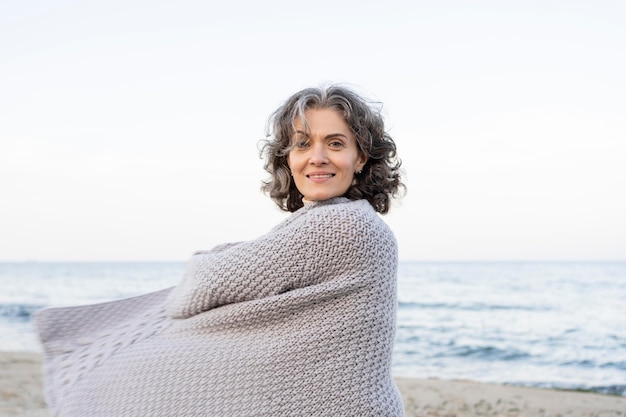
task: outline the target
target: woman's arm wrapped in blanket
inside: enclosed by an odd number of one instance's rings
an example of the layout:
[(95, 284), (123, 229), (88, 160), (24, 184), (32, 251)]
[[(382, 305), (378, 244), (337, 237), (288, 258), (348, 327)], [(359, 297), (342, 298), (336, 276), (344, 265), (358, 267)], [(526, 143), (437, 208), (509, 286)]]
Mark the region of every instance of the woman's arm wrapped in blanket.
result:
[[(185, 318), (223, 305), (263, 298), (350, 274), (356, 274), (391, 255), (395, 257), (395, 241), (389, 230), (365, 201), (346, 202), (338, 204), (318, 203), (302, 208), (267, 234), (257, 239), (228, 246), (218, 251), (202, 252), (193, 256), (188, 263), (182, 282), (173, 290), (168, 299), (167, 306), (168, 315), (175, 318)], [(389, 253), (390, 244), (393, 250)]]

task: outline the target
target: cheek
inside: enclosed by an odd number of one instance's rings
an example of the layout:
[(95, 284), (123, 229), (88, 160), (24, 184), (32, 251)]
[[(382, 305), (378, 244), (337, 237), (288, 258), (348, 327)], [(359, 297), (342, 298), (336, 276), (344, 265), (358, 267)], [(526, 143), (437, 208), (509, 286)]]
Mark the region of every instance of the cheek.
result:
[(297, 155), (298, 154), (295, 155), (290, 153), (287, 157), (287, 164), (288, 166), (292, 171), (301, 169), (302, 163), (302, 158)]
[(358, 169), (360, 161), (360, 158), (357, 156), (351, 156), (345, 163), (346, 170), (350, 170), (352, 174)]

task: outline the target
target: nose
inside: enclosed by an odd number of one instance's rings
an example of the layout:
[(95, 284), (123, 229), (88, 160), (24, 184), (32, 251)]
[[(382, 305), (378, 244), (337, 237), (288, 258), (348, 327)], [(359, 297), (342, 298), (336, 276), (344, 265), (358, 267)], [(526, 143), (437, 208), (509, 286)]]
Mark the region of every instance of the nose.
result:
[(322, 165), (328, 163), (328, 157), (327, 159), (326, 149), (324, 145), (319, 142), (311, 147), (311, 152), (309, 160), (309, 163), (315, 165)]

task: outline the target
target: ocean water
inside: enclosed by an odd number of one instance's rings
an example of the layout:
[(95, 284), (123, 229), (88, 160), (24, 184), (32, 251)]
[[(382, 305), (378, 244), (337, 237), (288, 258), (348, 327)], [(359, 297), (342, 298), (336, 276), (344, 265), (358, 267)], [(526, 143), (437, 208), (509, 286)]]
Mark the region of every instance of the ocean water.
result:
[[(479, 263), (401, 263), (398, 278), (398, 324), (393, 365), (394, 375), (428, 378), (463, 379), (517, 385), (589, 390), (626, 396), (626, 263), (489, 262)], [(141, 294), (175, 285), (182, 275), (183, 263), (0, 263), (0, 351), (40, 351), (31, 320), (31, 314), (39, 308), (101, 302)]]

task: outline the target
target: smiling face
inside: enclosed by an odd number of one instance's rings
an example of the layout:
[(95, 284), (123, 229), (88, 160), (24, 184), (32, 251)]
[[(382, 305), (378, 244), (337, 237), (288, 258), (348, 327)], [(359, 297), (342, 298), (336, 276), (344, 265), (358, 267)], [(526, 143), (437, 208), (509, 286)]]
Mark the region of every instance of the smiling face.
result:
[(349, 127), (341, 114), (335, 110), (326, 108), (307, 110), (304, 115), (308, 126), (306, 133), (300, 120), (295, 121), (295, 131), (292, 141), (292, 148), (288, 156), (288, 164), (297, 188), (307, 201), (320, 201), (344, 195), (352, 183), (355, 173), (363, 168), (367, 158), (358, 151), (356, 140)]

